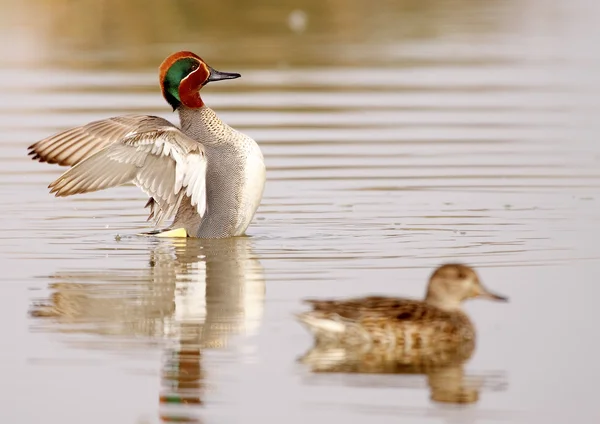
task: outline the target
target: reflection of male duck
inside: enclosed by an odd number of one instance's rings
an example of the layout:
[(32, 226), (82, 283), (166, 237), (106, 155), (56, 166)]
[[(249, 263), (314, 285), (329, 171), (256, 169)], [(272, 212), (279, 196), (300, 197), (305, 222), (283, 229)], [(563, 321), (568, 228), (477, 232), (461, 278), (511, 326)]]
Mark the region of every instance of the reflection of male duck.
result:
[[(161, 395), (161, 404), (201, 404), (202, 372), (200, 360), (202, 349), (226, 346), (229, 336), (237, 334), (252, 335), (256, 330), (262, 315), (265, 285), (262, 266), (252, 253), (251, 238), (241, 237), (220, 240), (176, 239), (160, 239), (153, 247), (150, 253), (149, 267), (135, 272), (121, 270), (117, 272), (65, 273), (52, 277), (63, 281), (49, 285), (53, 292), (49, 300), (32, 308), (32, 316), (55, 318), (48, 328), (51, 332), (76, 331), (101, 335), (142, 336), (174, 340), (168, 349), (163, 369), (163, 389)], [(181, 417), (166, 413), (162, 418), (167, 421)]]
[(314, 310), (300, 314), (298, 318), (316, 337), (315, 347), (301, 359), (312, 366), (313, 371), (331, 372), (386, 373), (415, 374), (422, 373), (427, 375), (432, 394), (432, 399), (441, 402), (466, 403), (477, 402), (478, 391), (464, 382), (462, 366), (472, 355), (475, 345), (475, 330), (467, 315), (462, 310), (461, 303), (470, 298), (480, 297), (496, 300), (507, 301), (504, 297), (491, 293), (482, 286), (476, 273), (469, 267), (458, 264), (450, 264), (439, 267), (431, 276), (426, 296), (423, 301), (408, 299), (376, 296), (346, 300), (308, 300)]

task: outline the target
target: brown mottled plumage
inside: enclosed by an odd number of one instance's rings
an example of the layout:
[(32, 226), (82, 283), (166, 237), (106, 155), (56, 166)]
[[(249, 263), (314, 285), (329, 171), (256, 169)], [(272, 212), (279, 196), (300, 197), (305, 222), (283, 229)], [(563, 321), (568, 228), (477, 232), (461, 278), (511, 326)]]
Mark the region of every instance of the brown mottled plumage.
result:
[(467, 315), (461, 309), (462, 302), (470, 298), (480, 297), (504, 301), (508, 299), (485, 290), (481, 284), (476, 273), (470, 267), (459, 264), (446, 264), (437, 269), (431, 276), (426, 297), (423, 301), (393, 297), (375, 296), (345, 300), (307, 300), (314, 310), (300, 314), (298, 318), (315, 335), (318, 344), (325, 344), (378, 346), (394, 352), (394, 359), (404, 363), (435, 361), (437, 356), (460, 349), (462, 345), (472, 343), (475, 337), (475, 330)]

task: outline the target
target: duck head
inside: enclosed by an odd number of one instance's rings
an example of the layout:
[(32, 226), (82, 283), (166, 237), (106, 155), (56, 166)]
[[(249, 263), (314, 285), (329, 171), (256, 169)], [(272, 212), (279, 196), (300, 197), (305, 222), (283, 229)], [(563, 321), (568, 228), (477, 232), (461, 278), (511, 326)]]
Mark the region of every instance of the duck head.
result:
[(159, 76), (162, 93), (164, 97), (174, 110), (178, 109), (182, 104), (187, 107), (192, 108), (198, 108), (204, 105), (199, 92), (202, 87), (210, 82), (238, 78), (242, 75), (238, 73), (221, 72), (212, 68), (201, 58), (192, 52), (186, 51), (181, 51), (171, 55), (164, 60), (160, 66), (159, 71)]
[(491, 292), (482, 285), (477, 274), (471, 267), (460, 264), (445, 264), (436, 269), (430, 278), (426, 298), (426, 302), (442, 309), (449, 310), (460, 309), (463, 301), (473, 298), (483, 298), (491, 300), (507, 302), (509, 298)]

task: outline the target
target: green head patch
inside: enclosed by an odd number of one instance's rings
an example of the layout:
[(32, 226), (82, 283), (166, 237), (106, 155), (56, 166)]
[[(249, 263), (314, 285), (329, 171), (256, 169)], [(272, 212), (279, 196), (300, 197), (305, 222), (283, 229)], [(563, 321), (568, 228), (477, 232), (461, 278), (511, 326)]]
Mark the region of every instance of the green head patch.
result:
[(174, 62), (167, 71), (162, 82), (163, 86), (163, 93), (166, 99), (173, 108), (176, 109), (180, 106), (181, 102), (179, 91), (180, 82), (200, 66), (198, 59), (191, 57), (184, 57)]

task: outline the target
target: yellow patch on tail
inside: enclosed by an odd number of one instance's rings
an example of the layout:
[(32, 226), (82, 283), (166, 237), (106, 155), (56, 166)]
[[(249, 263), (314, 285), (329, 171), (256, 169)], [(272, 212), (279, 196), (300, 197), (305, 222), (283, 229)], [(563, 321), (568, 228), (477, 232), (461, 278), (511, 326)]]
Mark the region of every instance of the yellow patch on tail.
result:
[(144, 233), (138, 235), (145, 236), (151, 236), (167, 238), (183, 238), (188, 237), (187, 231), (183, 228), (179, 228), (170, 230), (162, 231), (155, 231)]

